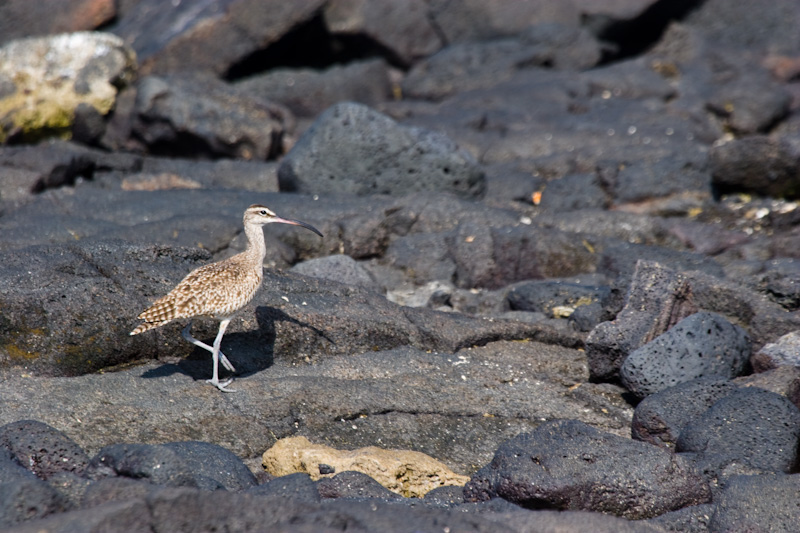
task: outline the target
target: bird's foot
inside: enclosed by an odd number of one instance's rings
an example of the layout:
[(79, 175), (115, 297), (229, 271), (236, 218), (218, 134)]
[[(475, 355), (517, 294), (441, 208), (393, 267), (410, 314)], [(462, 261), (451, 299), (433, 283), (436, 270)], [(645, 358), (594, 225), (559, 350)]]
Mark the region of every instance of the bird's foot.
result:
[(210, 379), (205, 381), (211, 384), (218, 388), (220, 391), (230, 393), (236, 392), (236, 390), (226, 388), (234, 379), (229, 379), (221, 383), (219, 380)]

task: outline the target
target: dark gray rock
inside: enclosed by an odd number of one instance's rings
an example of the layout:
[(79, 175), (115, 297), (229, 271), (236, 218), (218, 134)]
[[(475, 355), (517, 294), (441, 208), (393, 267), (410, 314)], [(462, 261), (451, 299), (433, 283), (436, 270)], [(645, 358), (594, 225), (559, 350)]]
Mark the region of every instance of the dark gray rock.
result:
[(340, 65), (336, 65), (323, 71), (308, 69), (273, 69), (265, 73), (252, 76), (234, 83), (234, 87), (243, 94), (261, 98), (266, 94), (272, 100), (285, 106), (296, 115), (300, 117), (313, 117), (338, 102), (350, 101), (372, 106), (391, 98), (392, 87), (387, 63), (379, 58)]
[(774, 138), (763, 136), (749, 136), (712, 148), (709, 154), (709, 161), (714, 185), (720, 193), (733, 193), (737, 192), (752, 193), (767, 196), (776, 196), (794, 198), (800, 195), (800, 145), (795, 138)]
[(456, 264), (450, 254), (450, 250), (447, 244), (447, 233), (443, 232), (435, 233), (417, 233), (406, 235), (393, 239), (388, 246), (382, 259), (385, 264), (402, 270), (408, 278), (418, 284), (433, 281), (453, 281), (456, 270)]
[(216, 3), (170, 6), (156, 0), (143, 0), (108, 30), (123, 38), (136, 52), (142, 74), (188, 71), (207, 71), (221, 76), (252, 54), (277, 41), (294, 28), (313, 18), (323, 4), (323, 0), (303, 0), (291, 5), (275, 2), (266, 3), (241, 0), (222, 5)]
[(293, 501), (311, 503), (318, 502), (322, 499), (316, 483), (305, 473), (295, 473), (275, 478), (263, 484), (248, 489), (247, 493), (252, 495), (291, 498)]
[(135, 479), (143, 479), (157, 485), (196, 487), (198, 484), (190, 467), (177, 451), (162, 445), (132, 444), (113, 444), (103, 448), (91, 460), (86, 470), (86, 477), (96, 480), (112, 476), (120, 476)]
[[(484, 344), (490, 340), (527, 338), (552, 341), (574, 347), (583, 344), (578, 336), (559, 332), (545, 326), (512, 321), (490, 321), (458, 314), (438, 312), (429, 309), (402, 307), (391, 303), (374, 291), (321, 279), (265, 272), (265, 285), (269, 288), (256, 311), (256, 321), (266, 337), (274, 342), (273, 350), (294, 361), (315, 360), (332, 355), (350, 355), (367, 351), (384, 350), (411, 345), (452, 353), (462, 348)], [(291, 294), (288, 303), (280, 296)]]
[(800, 331), (795, 331), (782, 336), (773, 343), (766, 344), (752, 356), (750, 361), (755, 372), (764, 372), (782, 366), (796, 366), (800, 367)]
[(597, 271), (611, 279), (615, 279), (618, 285), (623, 286), (630, 283), (635, 274), (637, 264), (641, 261), (656, 263), (678, 272), (685, 273), (689, 271), (700, 271), (715, 277), (724, 277), (724, 269), (715, 259), (699, 253), (672, 249), (664, 245), (650, 245), (626, 242), (615, 239), (602, 239), (592, 242), (592, 246), (600, 256)]
[(75, 109), (72, 127), (71, 136), (74, 141), (87, 145), (98, 145), (101, 138), (105, 134), (106, 123), (102, 114), (94, 107), (86, 103), (81, 103)]
[(585, 305), (578, 306), (569, 316), (569, 322), (579, 331), (588, 333), (594, 329), (600, 323), (612, 320), (618, 311), (618, 309), (612, 309), (598, 302), (593, 302)]
[[(168, 246), (142, 246), (102, 240), (97, 236), (67, 246), (29, 247), (11, 255), (3, 264), (4, 274), (0, 276), (5, 322), (0, 321), (0, 336), (5, 365), (25, 364), (36, 371), (69, 376), (143, 357), (173, 357), (191, 353), (191, 346), (180, 339), (178, 323), (150, 336), (126, 336), (135, 324), (134, 317), (157, 297), (169, 291), (187, 272), (210, 261), (207, 251), (179, 249)], [(358, 296), (342, 285), (327, 296), (341, 301), (333, 306), (319, 294), (299, 287), (314, 278), (294, 278), (299, 297), (309, 301), (298, 309), (316, 314), (323, 331), (337, 341), (334, 345), (317, 335), (308, 337), (308, 328), (301, 328), (298, 348), (309, 349), (319, 341), (339, 354), (382, 346), (386, 348), (434, 340), (439, 348), (468, 345), (486, 339), (550, 336), (560, 338), (544, 328), (505, 321), (493, 323), (456, 317), (438, 318), (454, 325), (442, 332), (428, 331), (423, 317), (405, 317), (416, 312), (393, 306), (377, 294)], [(249, 199), (246, 194), (193, 191), (164, 191), (153, 197), (144, 192), (111, 194), (88, 188), (78, 202), (70, 195), (58, 203), (59, 209), (77, 219), (79, 211), (87, 228), (102, 227), (106, 219), (124, 220), (126, 224), (142, 224), (169, 242), (175, 236), (180, 243), (197, 245), (229, 255), (237, 251), (224, 243), (240, 229), (241, 205)], [(319, 239), (312, 241), (297, 233), (278, 230), (267, 238), (279, 253), (271, 255), (270, 261), (279, 264), (318, 253)], [(208, 217), (205, 223), (212, 233), (202, 237), (188, 218), (174, 221), (176, 201), (193, 201), (185, 207), (187, 215), (213, 200), (222, 218)], [(452, 225), (441, 205), (431, 201), (410, 226), (415, 232)], [(309, 200), (286, 195), (265, 198), (281, 215), (292, 217)], [(27, 231), (19, 212), (13, 217), (4, 217), (1, 222), (11, 233)], [(115, 227), (116, 235), (142, 239), (142, 233), (135, 227)], [(105, 196), (105, 209), (91, 212), (84, 201)], [(338, 216), (346, 219), (364, 206), (343, 204)], [(198, 323), (195, 335), (207, 334), (212, 330), (207, 323)], [(136, 204), (136, 199), (148, 197), (147, 210)], [(69, 225), (58, 230), (74, 241)], [(414, 214), (410, 206), (394, 212), (400, 219), (402, 212)], [(105, 316), (104, 321), (84, 320), (84, 316)], [(388, 313), (384, 318), (373, 311), (385, 307)], [(578, 345), (580, 340), (563, 338), (568, 345)], [(34, 203), (24, 209), (35, 218)], [(293, 252), (289, 258), (280, 257), (285, 248)], [(241, 322), (236, 321), (231, 332), (241, 331)], [(267, 327), (263, 332), (267, 339), (275, 330)], [(250, 314), (249, 328), (259, 329)], [(333, 322), (324, 317), (332, 313), (339, 315)], [(119, 312), (120, 301), (129, 308), (123, 313)], [(397, 219), (388, 227), (402, 227)], [(364, 332), (375, 333), (372, 339), (365, 338)], [(355, 318), (351, 326), (340, 327)], [(79, 339), (91, 337), (91, 344)], [(559, 252), (565, 263), (569, 257)], [(270, 313), (260, 315), (270, 321)], [(356, 235), (349, 242), (363, 238)]]
[(486, 513), (482, 515), (487, 519), (512, 528), (516, 531), (535, 533), (547, 533), (557, 531), (605, 533), (663, 533), (663, 529), (644, 520), (628, 520), (614, 516), (604, 514), (578, 511), (555, 511), (539, 510), (535, 511), (511, 510), (498, 510), (494, 513)]
[(743, 388), (732, 392), (717, 401), (704, 413), (692, 419), (681, 431), (676, 447), (678, 452), (695, 452), (700, 454), (700, 462), (706, 462), (712, 465), (712, 475), (719, 475), (724, 467), (734, 462), (770, 472), (789, 473), (796, 467), (800, 434), (800, 410), (785, 397), (757, 388)]
[(765, 344), (771, 342), (792, 331), (800, 329), (800, 316), (787, 310), (770, 299), (735, 280), (724, 280), (698, 271), (685, 273), (690, 283), (692, 296), (699, 308), (723, 315), (733, 323), (738, 324), (747, 330), (752, 342), (753, 349), (757, 350)]
[(0, 167), (4, 168), (4, 172), (0, 175), (0, 199), (7, 201), (33, 200), (34, 196), (46, 190), (75, 184), (78, 180), (92, 180), (95, 172), (115, 170), (122, 172), (138, 171), (142, 164), (141, 157), (128, 154), (109, 154), (98, 150), (87, 148), (72, 142), (51, 140), (37, 145), (4, 146), (0, 148)]
[[(234, 189), (273, 193), (278, 192), (277, 177), (277, 163), (251, 160), (222, 159), (214, 161), (204, 161), (172, 158), (142, 157), (141, 172), (137, 181), (137, 174), (126, 174), (118, 181), (124, 190), (151, 190), (181, 188), (180, 186), (169, 186), (169, 181), (162, 187), (159, 180), (163, 175), (179, 177), (187, 182), (186, 188), (193, 187), (211, 189)], [(103, 175), (99, 172), (95, 179), (101, 180)]]
[(669, 231), (690, 249), (699, 253), (715, 256), (745, 243), (749, 240), (748, 234), (740, 231), (730, 231), (722, 229), (714, 225), (689, 221), (681, 220), (670, 224)]
[(632, 351), (648, 342), (667, 330), (681, 319), (696, 312), (697, 308), (690, 298), (689, 285), (683, 277), (657, 264), (658, 263), (637, 262), (628, 294), (625, 306), (613, 321), (599, 324), (589, 335), (586, 342), (586, 351), (592, 378), (596, 380), (605, 380), (613, 378), (618, 375), (619, 368), (625, 359)]
[(593, 95), (604, 97), (614, 97), (630, 99), (645, 99), (650, 98), (664, 101), (674, 98), (678, 95), (675, 89), (666, 78), (653, 69), (646, 58), (633, 58), (599, 66), (586, 72), (583, 76), (588, 80)]
[(532, 51), (517, 39), (501, 39), (503, 40), (459, 43), (447, 47), (430, 57), (415, 64), (404, 79), (402, 85), (403, 94), (411, 98), (440, 100), (460, 91), (494, 86), (501, 80), (509, 78), (519, 65), (532, 56)]
[(84, 477), (68, 471), (63, 471), (52, 475), (47, 479), (47, 483), (64, 497), (66, 501), (66, 509), (73, 509), (80, 508), (84, 501), (84, 498), (90, 487), (94, 486), (94, 482)]
[(40, 174), (36, 172), (24, 169), (20, 169), (3, 166), (0, 176), (0, 208), (5, 209), (14, 208), (30, 200), (41, 178)]
[(290, 112), (282, 106), (260, 97), (242, 95), (237, 90), (210, 76), (186, 75), (174, 75), (167, 77), (146, 77), (139, 80), (132, 129), (132, 134), (143, 143), (151, 153), (192, 157), (223, 157), (264, 160), (276, 157), (284, 151), (283, 138), (294, 126)]
[(740, 476), (732, 477), (715, 502), (715, 509), (709, 524), (709, 531), (771, 531), (788, 533), (795, 530), (800, 516), (796, 503), (800, 495), (800, 474), (786, 475), (770, 475)]
[(369, 476), (360, 472), (354, 471), (347, 471), (336, 474), (334, 477), (320, 479), (315, 483), (320, 496), (325, 499), (336, 498), (349, 498), (353, 499), (370, 498), (375, 498), (385, 500), (403, 500), (402, 496), (395, 493), (386, 488)]
[[(431, 3), (430, 15), (448, 42), (479, 41), (514, 35), (533, 25), (544, 23), (557, 23), (576, 26), (580, 23), (581, 10), (574, 5), (544, 2), (508, 2), (500, 0), (467, 4), (451, 0), (437, 0)], [(597, 10), (607, 14), (608, 9), (601, 8)]]
[(337, 254), (321, 258), (307, 260), (292, 267), (292, 271), (301, 275), (314, 277), (336, 281), (340, 283), (358, 286), (371, 289), (376, 289), (377, 285), (368, 272), (362, 265), (347, 255)]
[(789, 230), (777, 231), (772, 240), (771, 247), (775, 250), (775, 254), (784, 257), (788, 257), (796, 259), (795, 254), (796, 256), (794, 244), (797, 240), (797, 236), (800, 231), (795, 227)]
[(782, 365), (764, 372), (752, 374), (735, 379), (734, 381), (737, 385), (747, 387), (755, 387), (779, 394), (786, 397), (794, 404), (800, 408), (800, 398), (798, 394), (800, 391), (800, 366), (788, 365)]
[(456, 265), (455, 284), (463, 288), (481, 287), (495, 290), (514, 282), (528, 279), (563, 278), (592, 272), (596, 269), (597, 256), (589, 251), (579, 239), (577, 235), (565, 233), (556, 230), (544, 231), (535, 227), (523, 225), (493, 228), (480, 223), (461, 223), (447, 238), (449, 248)]
[(33, 473), (19, 463), (9, 450), (4, 447), (0, 447), (0, 474), (0, 478), (5, 482), (10, 482), (19, 479), (26, 479), (33, 480), (37, 479)]
[(647, 53), (647, 57), (659, 73), (671, 80), (679, 97), (673, 103), (672, 107), (690, 115), (694, 121), (706, 123), (709, 133), (716, 130), (718, 135), (722, 133), (719, 128), (733, 129), (745, 134), (751, 134), (768, 129), (787, 112), (787, 90), (778, 84), (763, 65), (763, 58), (752, 49), (744, 50), (737, 47), (721, 47), (699, 26), (682, 23), (672, 23), (666, 30), (660, 41)]
[(370, 43), (391, 57), (394, 62), (406, 66), (421, 58), (436, 52), (442, 45), (442, 37), (430, 17), (428, 4), (422, 0), (410, 0), (400, 6), (390, 0), (377, 0), (372, 2), (360, 3), (338, 3), (328, 4), (323, 13), (325, 24), (328, 31), (336, 37), (354, 39), (361, 43)]
[(716, 508), (715, 504), (701, 504), (669, 512), (646, 521), (654, 526), (663, 528), (664, 530), (679, 533), (708, 533), (709, 529), (709, 524)]
[(548, 181), (545, 187), (539, 204), (541, 208), (560, 212), (587, 209), (593, 209), (608, 208), (610, 201), (596, 174), (569, 174), (558, 179)]
[[(690, 191), (709, 194), (709, 174), (706, 149), (689, 142), (682, 142), (683, 146), (666, 146), (662, 148), (652, 148), (632, 147), (624, 154), (607, 154), (604, 163), (617, 161), (616, 167), (603, 165), (606, 169), (603, 178), (606, 194), (617, 204), (644, 202), (656, 197), (666, 197)], [(640, 121), (648, 120), (650, 128), (657, 128), (657, 119), (645, 115)], [(609, 123), (617, 122), (604, 117), (598, 117)], [(664, 125), (665, 130), (675, 131), (670, 125)]]
[(745, 0), (709, 0), (701, 4), (687, 16), (686, 23), (700, 31), (716, 43), (745, 52), (755, 52), (759, 54), (790, 54), (800, 46), (800, 39), (794, 29), (800, 20), (795, 4), (790, 0), (779, 0), (770, 5), (770, 9), (757, 12), (753, 12), (749, 3)]
[[(555, 228), (565, 232), (576, 233), (586, 236), (608, 238), (612, 243), (622, 241), (637, 250), (642, 246), (680, 249), (680, 244), (669, 232), (669, 227), (661, 217), (645, 215), (617, 210), (581, 209), (582, 210), (563, 212), (550, 210), (541, 212), (533, 221), (534, 224), (543, 228)], [(647, 253), (647, 248), (644, 248), (641, 253)]]
[(700, 416), (717, 401), (738, 389), (737, 385), (727, 380), (708, 378), (701, 378), (677, 385), (648, 396), (636, 406), (631, 426), (631, 434), (634, 439), (669, 448), (674, 448), (683, 428), (694, 419)]
[(555, 230), (546, 231), (536, 227), (523, 225), (493, 228), (479, 221), (470, 220), (445, 233), (410, 234), (393, 240), (387, 249), (383, 261), (387, 264), (403, 270), (410, 279), (417, 283), (436, 281), (454, 282), (458, 287), (467, 289), (478, 288), (498, 289), (520, 280), (572, 276), (593, 271), (596, 259), (578, 240), (576, 236)]
[[(224, 446), (248, 463), (259, 464), (261, 454), (280, 438), (301, 434), (312, 441), (344, 450), (379, 444), (384, 448), (413, 449), (437, 458), (459, 473), (469, 474), (490, 461), (499, 444), (521, 432), (532, 430), (544, 420), (567, 416), (620, 435), (629, 435), (632, 409), (622, 397), (622, 387), (589, 384), (584, 352), (536, 342), (498, 342), (469, 347), (455, 354), (422, 351), (406, 347), (393, 350), (334, 356), (311, 352), (308, 360), (293, 358), (254, 332), (255, 321), (227, 334), (223, 349), (239, 371), (235, 381), (236, 395), (223, 395), (203, 382), (211, 374), (208, 352), (198, 350), (197, 358), (170, 358), (175, 363), (155, 362), (118, 371), (67, 378), (21, 377), (22, 371), (0, 371), (6, 385), (0, 407), (0, 423), (34, 416), (73, 437), (85, 449), (98, 449), (117, 442), (151, 442), (160, 435), (170, 435), (173, 440), (199, 440)], [(156, 336), (152, 343), (180, 343), (179, 325), (171, 335)], [(209, 342), (216, 331), (213, 321), (206, 335), (198, 337)], [(209, 413), (229, 413), (209, 423)], [(432, 322), (427, 327), (434, 331), (449, 327)], [(282, 303), (283, 290), (269, 297)], [(308, 335), (306, 328), (297, 328), (297, 337)], [(262, 305), (275, 305), (266, 298)], [(126, 416), (120, 417), (120, 404)]]
[(559, 69), (578, 70), (591, 68), (599, 61), (601, 53), (600, 45), (589, 32), (576, 26), (570, 27), (556, 23), (545, 23), (532, 26), (514, 38), (457, 43), (447, 47), (430, 57), (415, 64), (403, 81), (402, 86), (404, 95), (413, 98), (439, 100), (458, 92), (481, 88), (491, 87), (508, 78), (518, 69), (542, 66)]
[(638, 397), (642, 398), (681, 383), (704, 377), (731, 379), (741, 374), (747, 365), (751, 352), (750, 341), (747, 332), (715, 313), (699, 312), (683, 319), (661, 335), (630, 353), (621, 366), (620, 375), (623, 384)]
[(61, 472), (70, 472), (81, 476), (89, 461), (89, 456), (74, 441), (61, 432), (46, 424), (33, 420), (22, 420), (0, 426), (0, 448), (4, 448), (9, 451), (18, 464), (23, 465), (40, 478), (46, 480)]
[(146, 502), (142, 499), (132, 499), (127, 501), (115, 502), (53, 515), (41, 520), (33, 520), (26, 523), (17, 525), (14, 529), (15, 533), (35, 533), (43, 530), (55, 533), (67, 533), (79, 531), (93, 533), (115, 533), (134, 532), (141, 533), (152, 531), (151, 517)]
[[(5, 356), (3, 364), (25, 364), (31, 369), (50, 374), (74, 375), (141, 357), (141, 351), (129, 342), (119, 343), (131, 327), (131, 320), (137, 313), (132, 306), (128, 313), (119, 313), (120, 301), (128, 300), (127, 294), (152, 295), (154, 287), (140, 269), (149, 264), (172, 272), (171, 279), (176, 280), (208, 258), (207, 252), (200, 250), (182, 251), (161, 247), (142, 247), (115, 242), (104, 242), (93, 245), (30, 247), (11, 255), (4, 264), (4, 274), (0, 279), (3, 286), (1, 298), (4, 316), (0, 323), (0, 348)], [(131, 304), (145, 307), (148, 297), (134, 296)], [(90, 317), (104, 316), (100, 322)]]
[(86, 488), (81, 503), (81, 508), (89, 508), (113, 502), (122, 502), (131, 501), (144, 498), (151, 493), (160, 489), (160, 486), (149, 482), (146, 478), (116, 477), (108, 477), (95, 480)]
[(523, 434), (504, 443), (498, 450), (490, 464), (474, 474), (464, 489), (466, 499), (476, 501), (500, 497), (526, 507), (596, 511), (633, 519), (647, 518), (682, 507), (707, 502), (710, 497), (709, 487), (684, 459), (657, 447), (604, 433), (577, 421), (557, 420), (542, 424), (534, 432)]
[[(764, 291), (768, 297), (789, 311), (795, 311), (800, 310), (800, 261), (794, 258), (782, 260), (777, 260), (771, 266), (776, 268), (768, 268), (764, 274), (761, 283)], [(781, 252), (776, 251), (776, 255)]]
[(513, 284), (507, 294), (507, 299), (511, 310), (534, 311), (543, 312), (553, 317), (555, 307), (577, 308), (594, 303), (603, 304), (610, 296), (610, 288), (606, 286), (596, 286), (566, 281), (552, 280), (529, 281)]
[(525, 164), (516, 164), (514, 162), (484, 165), (486, 180), (486, 190), (484, 196), (484, 202), (492, 204), (497, 203), (522, 202), (526, 204), (532, 204), (534, 193), (543, 189), (545, 181), (541, 176), (536, 176), (532, 170)]
[(388, 117), (360, 104), (342, 103), (334, 106), (319, 116), (283, 160), (278, 171), (281, 190), (318, 194), (387, 194), (398, 195), (416, 191), (449, 191), (467, 197), (481, 195), (484, 187), (484, 174), (470, 154), (461, 149), (451, 140), (440, 133), (399, 125)]
[(429, 505), (444, 507), (452, 507), (464, 504), (463, 486), (443, 486), (435, 488), (426, 493), (423, 500)]
[(748, 135), (767, 132), (790, 112), (792, 100), (790, 92), (782, 85), (770, 79), (764, 80), (757, 76), (741, 77), (734, 82), (725, 84), (717, 89), (710, 97), (707, 104), (708, 108), (722, 118), (723, 124), (735, 133), (742, 135)]
[(680, 320), (700, 310), (715, 312), (746, 329), (751, 339), (753, 349), (757, 350), (766, 343), (797, 329), (799, 318), (746, 286), (698, 271), (677, 272), (657, 263), (639, 262), (631, 283), (625, 307), (612, 322), (601, 323), (592, 331), (587, 339), (587, 355), (593, 379), (608, 379), (616, 376), (620, 365), (630, 352), (660, 335)]
[(199, 489), (214, 490), (221, 486), (226, 490), (235, 492), (248, 489), (257, 485), (257, 479), (240, 458), (225, 448), (211, 443), (196, 441), (184, 441), (167, 443), (162, 445), (176, 453), (192, 472)]
[(45, 482), (32, 476), (28, 478), (18, 478), (0, 481), (0, 528), (10, 528), (19, 523), (44, 517), (55, 513), (59, 513), (67, 510), (67, 501), (60, 493)]

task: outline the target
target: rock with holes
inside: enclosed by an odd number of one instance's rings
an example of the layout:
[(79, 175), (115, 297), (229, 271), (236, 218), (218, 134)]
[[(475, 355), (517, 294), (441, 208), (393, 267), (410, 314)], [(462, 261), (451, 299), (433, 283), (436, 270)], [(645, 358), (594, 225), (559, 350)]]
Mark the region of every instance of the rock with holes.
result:
[(724, 473), (724, 469), (735, 463), (763, 471), (789, 473), (795, 468), (800, 444), (800, 410), (785, 397), (762, 389), (753, 387), (739, 389), (719, 400), (701, 415), (695, 418), (681, 430), (676, 449), (683, 452), (695, 452), (699, 454), (698, 463), (708, 472)]
[(60, 472), (69, 472), (81, 475), (89, 462), (89, 458), (81, 447), (62, 432), (44, 423), (34, 420), (20, 420), (0, 427), (0, 448), (6, 448), (18, 463), (23, 465), (40, 478), (45, 480)]
[(743, 371), (748, 361), (751, 349), (749, 336), (743, 329), (732, 324), (721, 315), (703, 311), (689, 316), (652, 341), (633, 351), (622, 364), (620, 374), (623, 384), (633, 393), (642, 398), (680, 383), (703, 377), (734, 378)]
[(278, 171), (280, 190), (322, 195), (346, 193), (360, 195), (377, 193), (381, 194), (402, 195), (417, 191), (448, 191), (464, 197), (473, 197), (481, 195), (486, 184), (483, 171), (471, 155), (457, 146), (455, 142), (442, 134), (420, 128), (403, 126), (386, 116), (363, 105), (345, 102), (331, 107), (319, 117), (284, 159)]
[(465, 498), (474, 502), (499, 497), (529, 508), (546, 508), (566, 510), (587, 510), (636, 519), (648, 518), (676, 509), (709, 501), (710, 490), (707, 484), (682, 457), (657, 447), (599, 431), (581, 422), (570, 420), (556, 420), (543, 424), (531, 433), (523, 433), (501, 445), (490, 464), (478, 471), (465, 487)]
[(263, 455), (263, 465), (272, 475), (283, 476), (297, 472), (306, 472), (315, 481), (323, 477), (320, 471), (320, 465), (332, 466), (337, 472), (354, 471), (366, 474), (391, 491), (407, 497), (421, 497), (429, 491), (440, 486), (461, 485), (467, 482), (468, 478), (453, 472), (444, 464), (420, 452), (405, 450), (387, 450), (372, 446), (351, 451), (340, 451), (328, 446), (312, 444), (307, 438), (300, 436), (281, 439)]
[(592, 380), (605, 380), (617, 378), (622, 363), (630, 353), (667, 330), (676, 318), (682, 318), (696, 312), (697, 308), (691, 298), (691, 291), (685, 274), (676, 272), (659, 263), (639, 260), (636, 265), (624, 307), (612, 321), (601, 323), (593, 329), (587, 339), (586, 350)]

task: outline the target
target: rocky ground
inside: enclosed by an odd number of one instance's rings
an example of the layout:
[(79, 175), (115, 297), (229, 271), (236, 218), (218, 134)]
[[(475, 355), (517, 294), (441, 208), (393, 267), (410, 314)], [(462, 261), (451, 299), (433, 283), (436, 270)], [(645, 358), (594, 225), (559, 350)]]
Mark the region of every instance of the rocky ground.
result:
[[(742, 0), (527, 1), (373, 0), (163, 2), (159, 0), (67, 0), (45, 10), (20, 0), (0, 5), (0, 492), (0, 529), (11, 531), (545, 531), (650, 532), (795, 531), (800, 519), (800, 208), (800, 8), (794, 0), (778, 0), (757, 8)], [(289, 226), (264, 228), (268, 246), (263, 288), (229, 327), (221, 347), (237, 369), (230, 395), (209, 386), (211, 357), (180, 338), (185, 321), (131, 337), (137, 314), (194, 268), (245, 249), (241, 213), (253, 202), (316, 226), (324, 237)], [(218, 323), (196, 319), (194, 336), (210, 343)]]

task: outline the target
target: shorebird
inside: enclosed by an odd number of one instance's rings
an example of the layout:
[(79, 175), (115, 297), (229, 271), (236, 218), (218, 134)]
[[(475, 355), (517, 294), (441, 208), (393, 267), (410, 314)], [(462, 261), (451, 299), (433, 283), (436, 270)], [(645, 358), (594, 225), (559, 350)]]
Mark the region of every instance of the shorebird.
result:
[(310, 230), (322, 237), (321, 231), (304, 222), (278, 217), (274, 212), (262, 205), (251, 205), (244, 213), (243, 222), (248, 244), (245, 251), (222, 261), (202, 266), (189, 273), (172, 291), (157, 300), (137, 317), (145, 322), (129, 333), (135, 335), (164, 325), (176, 319), (209, 316), (220, 321), (219, 329), (212, 347), (190, 336), (191, 319), (181, 334), (189, 342), (211, 352), (213, 364), (212, 378), (207, 381), (223, 392), (236, 392), (226, 387), (232, 382), (232, 378), (224, 382), (219, 382), (218, 365), (220, 361), (227, 370), (235, 372), (234, 367), (220, 350), (221, 341), (227, 327), (234, 315), (252, 300), (262, 282), (263, 276), (263, 262), (267, 252), (262, 227), (273, 222), (300, 226)]

